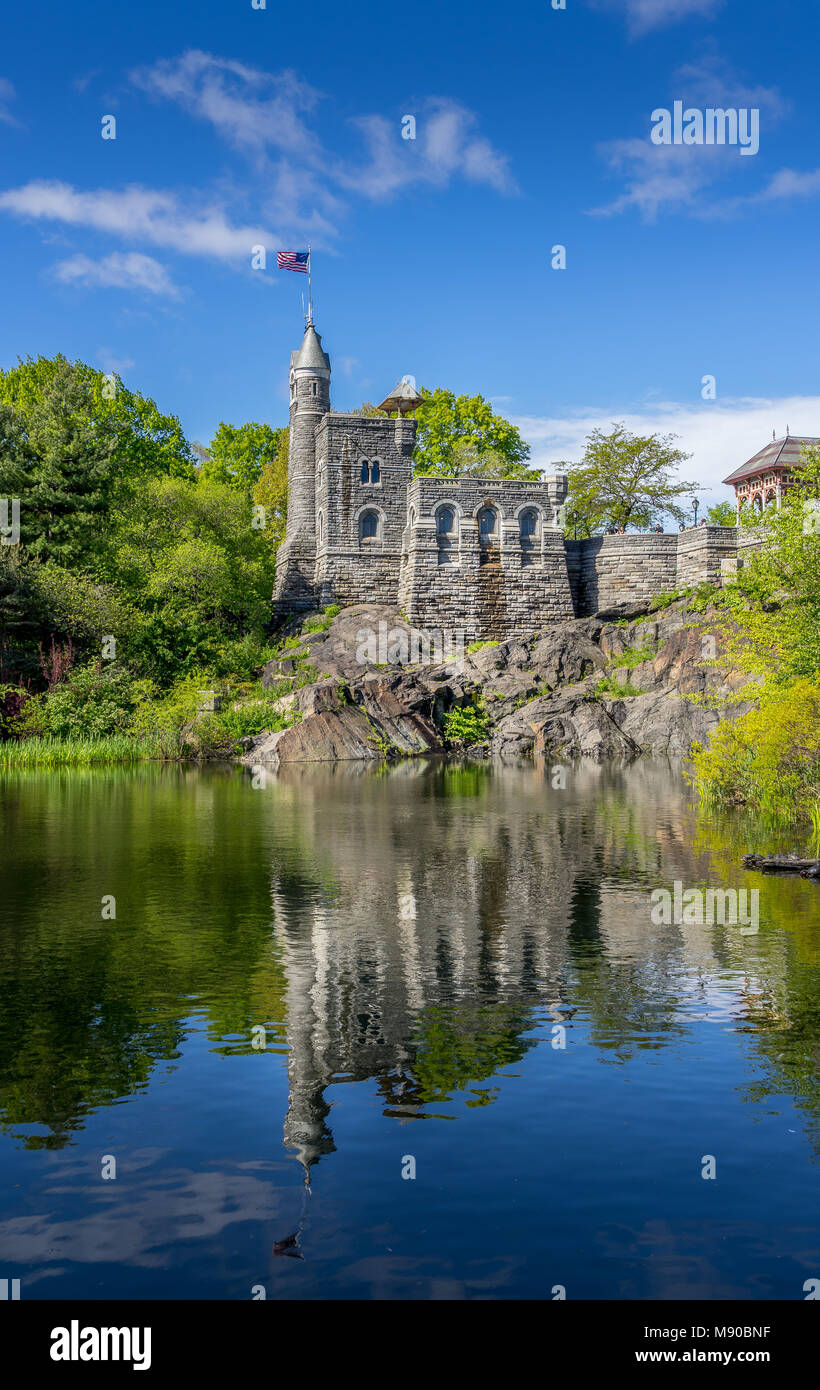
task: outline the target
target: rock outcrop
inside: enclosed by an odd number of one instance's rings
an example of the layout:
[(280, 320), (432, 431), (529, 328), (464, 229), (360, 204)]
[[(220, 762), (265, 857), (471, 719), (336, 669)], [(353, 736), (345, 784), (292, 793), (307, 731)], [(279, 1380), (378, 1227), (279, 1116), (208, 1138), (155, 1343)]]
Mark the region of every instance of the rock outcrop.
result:
[(706, 741), (719, 722), (751, 707), (737, 695), (751, 679), (720, 658), (721, 639), (706, 615), (693, 615), (680, 599), (658, 614), (635, 605), (619, 619), (613, 614), (557, 622), (538, 634), (457, 652), (444, 661), (408, 662), (413, 630), (394, 608), (373, 604), (352, 605), (320, 631), (292, 630), (291, 643), (262, 673), (268, 689), (291, 681), (295, 688), (280, 697), (281, 706), (298, 716), (292, 727), (246, 740), (242, 761), (248, 764), (381, 758), (448, 751), (444, 716), (455, 706), (480, 705), (486, 713), (487, 738), (475, 752), (502, 756), (589, 757), (599, 761), (651, 754), (686, 755), (695, 741)]

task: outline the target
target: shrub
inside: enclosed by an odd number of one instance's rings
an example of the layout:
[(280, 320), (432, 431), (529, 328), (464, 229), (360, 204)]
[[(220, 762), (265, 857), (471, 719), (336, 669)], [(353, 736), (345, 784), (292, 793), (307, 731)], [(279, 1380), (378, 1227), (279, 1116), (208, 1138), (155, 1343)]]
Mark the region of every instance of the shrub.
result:
[(489, 730), (489, 718), (487, 712), (475, 704), (461, 706), (456, 706), (445, 714), (442, 725), (444, 734), (448, 742), (467, 746), (483, 742), (487, 738)]
[(762, 691), (759, 706), (736, 720), (721, 723), (707, 747), (694, 745), (692, 757), (701, 798), (724, 803), (745, 803), (774, 816), (787, 819), (811, 815), (813, 805), (820, 796), (820, 682), (803, 678), (786, 689), (776, 687), (772, 681)]
[(333, 620), (341, 611), (341, 605), (337, 604), (332, 604), (325, 608), (320, 616), (307, 619), (302, 626), (302, 632), (309, 632), (326, 631), (330, 626)]
[(55, 685), (46, 693), (29, 699), (23, 705), (17, 718), (9, 723), (7, 730), (10, 735), (21, 738), (41, 735), (62, 740), (81, 740), (98, 739), (129, 732), (137, 705), (153, 688), (150, 682), (135, 680), (126, 669), (113, 663), (107, 664), (99, 660), (72, 669), (67, 679)]
[(637, 696), (643, 693), (629, 682), (620, 683), (612, 676), (604, 676), (596, 685), (593, 692), (593, 697), (598, 699), (605, 695), (618, 699)]

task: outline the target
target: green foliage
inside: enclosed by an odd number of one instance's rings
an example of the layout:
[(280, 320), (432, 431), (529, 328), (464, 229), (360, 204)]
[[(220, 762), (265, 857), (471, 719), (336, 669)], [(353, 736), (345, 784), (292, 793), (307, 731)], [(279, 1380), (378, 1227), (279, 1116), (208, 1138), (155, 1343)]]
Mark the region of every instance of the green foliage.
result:
[(23, 555), (70, 565), (85, 563), (104, 549), (112, 528), (106, 523), (116, 490), (117, 433), (111, 417), (94, 418), (88, 407), (89, 387), (68, 363), (64, 365), (45, 386), (41, 397), (33, 402), (27, 416), (0, 398), (0, 495), (20, 499), (20, 542)]
[(123, 667), (98, 661), (73, 669), (66, 680), (35, 701), (30, 701), (23, 716), (30, 729), (36, 717), (40, 734), (60, 739), (97, 739), (129, 731), (135, 706), (151, 690), (147, 682), (136, 682)]
[(287, 515), (289, 430), (285, 428), (272, 432), (279, 437), (276, 454), (263, 462), (259, 476), (252, 493), (253, 502), (265, 508), (266, 524), (262, 533), (270, 552), (274, 556), (285, 535)]
[(728, 501), (722, 501), (708, 509), (707, 520), (710, 525), (729, 526), (734, 527), (737, 523), (737, 510), (735, 505)]
[(443, 731), (447, 742), (456, 745), (469, 746), (484, 742), (489, 735), (489, 718), (486, 710), (475, 704), (455, 706), (445, 714), (442, 723)]
[(747, 804), (770, 815), (790, 819), (809, 814), (820, 795), (820, 682), (800, 678), (786, 689), (772, 679), (762, 691), (758, 707), (735, 721), (722, 721), (707, 747), (698, 744), (693, 750), (693, 765), (702, 797), (720, 803)]
[[(131, 728), (135, 733), (161, 746), (166, 757), (179, 757), (196, 752), (209, 756), (231, 756), (238, 751), (240, 739), (265, 731), (284, 728), (297, 719), (299, 714), (282, 712), (274, 706), (282, 691), (264, 689), (260, 682), (223, 682), (214, 679), (212, 673), (198, 670), (184, 677), (166, 694), (147, 699), (136, 708)], [(201, 712), (204, 691), (219, 693), (223, 684), (228, 687), (220, 710)]]
[[(650, 604), (650, 615), (667, 609), (675, 602), (682, 598), (687, 596), (690, 591), (686, 589), (681, 589), (673, 591), (665, 591), (653, 597)], [(638, 619), (638, 621), (646, 621), (651, 620), (650, 618)]]
[(721, 632), (726, 659), (739, 668), (764, 678), (757, 707), (736, 721), (721, 723), (707, 748), (697, 748), (692, 757), (701, 797), (720, 802), (743, 802), (778, 817), (810, 816), (820, 792), (820, 535), (811, 526), (805, 504), (820, 497), (820, 450), (804, 450), (781, 509), (768, 509), (760, 519), (761, 549), (746, 552), (744, 565), (733, 582), (719, 596), (712, 593), (710, 623)]
[(333, 604), (325, 608), (320, 616), (307, 619), (302, 625), (302, 631), (305, 633), (323, 631), (328, 630), (334, 619), (341, 611), (341, 606), (337, 604)]
[(633, 669), (644, 662), (652, 660), (657, 656), (660, 649), (658, 645), (648, 644), (640, 648), (627, 648), (622, 654), (612, 658), (612, 666)]
[(596, 685), (593, 692), (593, 698), (598, 699), (604, 696), (617, 699), (637, 696), (644, 693), (632, 685), (630, 681), (620, 682), (613, 676), (609, 675), (601, 678)]
[(221, 422), (200, 465), (200, 478), (235, 488), (250, 497), (261, 480), (264, 470), (276, 461), (283, 439), (287, 442), (287, 429), (273, 429), (269, 425), (251, 422), (235, 426)]
[(50, 768), (62, 766), (87, 766), (96, 764), (131, 763), (165, 756), (161, 744), (157, 741), (123, 735), (105, 737), (85, 738), (67, 740), (49, 736), (28, 738), (22, 741), (0, 743), (0, 769), (12, 770), (36, 767)]
[(413, 469), (417, 475), (452, 476), (457, 473), (474, 476), (513, 477), (533, 476), (523, 461), (529, 457), (529, 447), (522, 439), (516, 427), (494, 412), (491, 405), (481, 396), (457, 395), (442, 388), (431, 390), (422, 387), (423, 404), (417, 411), (418, 427)]
[(243, 738), (257, 735), (263, 732), (282, 730), (294, 722), (301, 716), (291, 713), (284, 713), (274, 707), (274, 701), (260, 688), (258, 695), (245, 703), (238, 703), (232, 700), (218, 712), (210, 713), (199, 720), (194, 732), (201, 751), (211, 756), (228, 756), (238, 751)]
[(820, 450), (804, 451), (800, 467), (793, 472), (794, 486), (787, 492), (781, 510), (766, 510), (760, 524), (765, 543), (758, 552), (752, 554), (729, 591), (734, 610), (742, 624), (745, 647), (752, 658), (752, 670), (775, 671), (781, 684), (802, 677), (811, 678), (820, 671), (820, 534), (808, 525), (805, 503), (820, 496)]
[(467, 648), (467, 653), (470, 654), (483, 649), (495, 647), (499, 645), (499, 641), (487, 640), (483, 641), (479, 640), (469, 644)]
[(127, 389), (117, 374), (106, 375), (82, 362), (71, 362), (60, 353), (53, 358), (29, 357), (8, 371), (0, 371), (0, 401), (13, 408), (34, 440), (35, 453), (40, 446), (41, 430), (49, 428), (49, 416), (56, 416), (64, 430), (85, 434), (89, 425), (115, 440), (113, 463), (117, 479), (126, 482), (167, 475), (193, 479), (193, 457), (177, 416), (162, 413), (153, 400)]
[(217, 673), (231, 671), (237, 664), (236, 642), (246, 649), (244, 666), (263, 655), (262, 630), (268, 614), (272, 580), (270, 552), (260, 533), (251, 527), (249, 501), (232, 487), (202, 481), (198, 484), (169, 478), (148, 482), (141, 510), (126, 518), (118, 538), (116, 561), (117, 575), (143, 619), (131, 639), (129, 653), (145, 673), (166, 684), (177, 675), (207, 666)]
[(710, 582), (705, 582), (696, 586), (688, 596), (687, 607), (690, 611), (701, 614), (717, 607), (725, 606), (727, 602), (727, 591)]
[(676, 468), (690, 456), (673, 447), (674, 435), (633, 436), (622, 424), (615, 423), (608, 434), (598, 427), (587, 438), (584, 456), (580, 463), (568, 464), (569, 491), (567, 503), (568, 514), (575, 513), (579, 533), (587, 537), (614, 526), (647, 528), (669, 515), (681, 522), (685, 514), (680, 500), (694, 495), (697, 485), (679, 480)]

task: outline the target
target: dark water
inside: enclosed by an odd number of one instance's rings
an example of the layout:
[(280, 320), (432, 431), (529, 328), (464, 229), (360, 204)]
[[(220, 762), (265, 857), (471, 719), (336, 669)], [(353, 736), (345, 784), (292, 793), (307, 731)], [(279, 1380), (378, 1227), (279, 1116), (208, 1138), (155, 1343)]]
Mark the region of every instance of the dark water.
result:
[[(388, 772), (294, 771), (257, 789), (244, 771), (164, 768), (19, 774), (0, 781), (3, 863), (0, 945), (0, 1277), (21, 1278), (22, 1297), (250, 1299), (261, 1285), (269, 1298), (549, 1298), (562, 1285), (568, 1298), (804, 1298), (803, 1281), (820, 1275), (820, 1085), (820, 888), (806, 882), (762, 879), (737, 867), (743, 849), (774, 846), (753, 821), (699, 816), (679, 775), (664, 765), (570, 769), (567, 788), (554, 790), (549, 770), (406, 764)], [(732, 925), (654, 925), (649, 893), (678, 881), (686, 887), (759, 887), (760, 927), (755, 935)], [(116, 898), (116, 921), (101, 918), (106, 895)], [(705, 1155), (715, 1158), (716, 1179), (702, 1178)]]

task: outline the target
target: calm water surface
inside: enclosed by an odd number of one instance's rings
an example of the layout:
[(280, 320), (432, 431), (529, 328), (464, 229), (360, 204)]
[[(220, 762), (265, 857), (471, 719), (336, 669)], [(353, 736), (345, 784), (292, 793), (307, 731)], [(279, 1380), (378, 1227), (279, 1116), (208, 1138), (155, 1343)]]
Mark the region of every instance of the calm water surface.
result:
[[(748, 818), (700, 816), (678, 772), (664, 764), (571, 769), (566, 790), (553, 789), (549, 769), (405, 764), (388, 771), (295, 769), (255, 789), (244, 770), (157, 768), (16, 774), (0, 780), (3, 869), (0, 936), (0, 1277), (20, 1277), (23, 1298), (250, 1298), (260, 1284), (271, 1298), (549, 1298), (559, 1284), (571, 1299), (802, 1298), (805, 1279), (820, 1276), (820, 1085), (820, 887), (801, 881), (770, 881), (738, 867), (745, 849), (784, 847)], [(686, 887), (759, 887), (761, 927), (652, 925), (650, 892), (678, 881)], [(701, 1178), (703, 1156), (715, 1156), (717, 1180)], [(116, 1180), (102, 1180), (105, 1155), (116, 1159)], [(106, 896), (116, 898), (116, 921), (101, 918)]]

